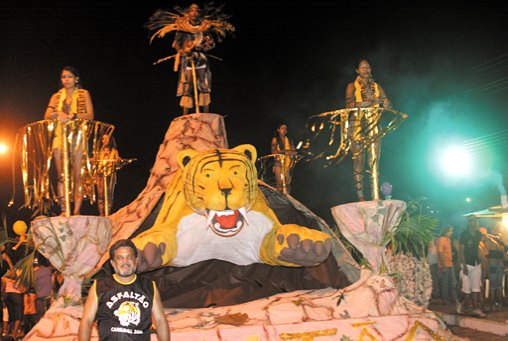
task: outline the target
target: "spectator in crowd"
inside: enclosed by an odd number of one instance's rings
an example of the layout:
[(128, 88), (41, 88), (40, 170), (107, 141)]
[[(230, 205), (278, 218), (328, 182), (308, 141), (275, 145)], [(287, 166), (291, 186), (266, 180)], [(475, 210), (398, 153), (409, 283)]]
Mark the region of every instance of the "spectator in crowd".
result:
[(456, 304), (457, 298), (456, 285), (456, 281), (453, 264), (453, 255), (452, 242), (451, 238), (453, 233), (453, 226), (447, 225), (442, 228), (440, 236), (437, 240), (437, 255), (439, 279), (441, 292), (441, 296), (445, 305), (451, 305)]
[(23, 331), (25, 335), (31, 330), (36, 323), (36, 295), (33, 287), (24, 294), (24, 310), (23, 327)]
[(18, 280), (21, 270), (13, 268), (1, 278), (4, 282), (5, 286), (2, 292), (4, 298), (4, 302), (8, 309), (9, 319), (10, 335), (16, 340), (20, 334), (20, 327), (23, 319), (24, 307), (24, 295), (26, 288), (19, 284)]
[(34, 262), (34, 278), (35, 282), (36, 304), (36, 315), (35, 319), (37, 323), (42, 317), (49, 308), (51, 303), (52, 293), (52, 277), (54, 269), (50, 264), (48, 260), (37, 251)]
[(432, 281), (432, 299), (436, 299), (440, 297), (440, 290), (438, 274), (438, 267), (437, 250), (436, 246), (437, 238), (433, 238), (428, 244), (427, 253), (427, 261), (430, 269)]
[(486, 315), (480, 308), (481, 283), (482, 277), (482, 267), (480, 251), (480, 246), (481, 234), (479, 230), (479, 225), (477, 217), (472, 216), (468, 222), (468, 227), (461, 233), (459, 243), (459, 256), (461, 267), (460, 277), (461, 281), (461, 293), (464, 295), (462, 299), (457, 300), (456, 310), (459, 314), (463, 313), (463, 307), (470, 302), (472, 303), (472, 314), (476, 317), (486, 317)]
[[(11, 259), (9, 255), (5, 252), (6, 248), (5, 244), (0, 247), (1, 258), (0, 267), (0, 277), (2, 278), (7, 272), (13, 268), (13, 264)], [(3, 323), (2, 328), (2, 336), (5, 336), (7, 332), (8, 317), (6, 313), (4, 317), (4, 308), (5, 306), (3, 302), (4, 294), (4, 282), (2, 279), (2, 298), (0, 301), (0, 324)]]
[(483, 241), (485, 248), (487, 263), (486, 270), (486, 276), (489, 281), (489, 290), (488, 295), (490, 303), (490, 307), (491, 311), (498, 311), (502, 310), (503, 293), (502, 292), (503, 287), (502, 283), (505, 270), (505, 265), (508, 261), (508, 257), (505, 246), (502, 240), (499, 230), (499, 226), (497, 224), (492, 234), (486, 234)]

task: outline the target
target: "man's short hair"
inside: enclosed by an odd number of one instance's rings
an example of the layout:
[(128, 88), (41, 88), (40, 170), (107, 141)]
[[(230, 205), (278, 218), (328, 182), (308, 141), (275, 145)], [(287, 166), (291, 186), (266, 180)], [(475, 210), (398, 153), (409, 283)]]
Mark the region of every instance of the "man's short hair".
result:
[(129, 239), (121, 239), (117, 241), (110, 247), (109, 252), (110, 259), (113, 260), (114, 258), (114, 254), (117, 249), (121, 247), (129, 247), (133, 249), (135, 257), (137, 258), (138, 256), (138, 251), (134, 243)]

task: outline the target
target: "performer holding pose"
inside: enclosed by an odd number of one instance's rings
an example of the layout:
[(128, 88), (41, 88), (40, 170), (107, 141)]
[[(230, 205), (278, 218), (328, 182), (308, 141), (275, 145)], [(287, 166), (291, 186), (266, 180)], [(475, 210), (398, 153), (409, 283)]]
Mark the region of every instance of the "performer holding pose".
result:
[(275, 134), (271, 142), (271, 148), (272, 154), (278, 154), (275, 159), (273, 169), (275, 175), (277, 188), (280, 191), (286, 194), (290, 194), (290, 185), (292, 178), (292, 170), (295, 164), (294, 157), (297, 153), (293, 141), (287, 134), (288, 130), (286, 124), (280, 123), (277, 127)]
[[(100, 216), (105, 216), (106, 210), (109, 214), (110, 209), (112, 208), (114, 196), (114, 190), (116, 183), (116, 169), (117, 163), (120, 159), (114, 138), (108, 134), (104, 134), (101, 138), (101, 143), (99, 152), (97, 186), (98, 200), (98, 207)], [(105, 193), (106, 189), (108, 191), (107, 200)], [(106, 204), (108, 205), (108, 210), (104, 209)]]
[[(81, 88), (80, 77), (79, 73), (73, 66), (67, 66), (62, 69), (60, 79), (63, 87), (57, 92), (52, 95), (45, 113), (44, 119), (57, 119), (57, 123), (53, 143), (53, 156), (55, 163), (58, 179), (57, 189), (58, 195), (58, 200), (63, 214), (70, 212), (65, 212), (66, 206), (64, 192), (63, 151), (64, 138), (63, 129), (63, 125), (70, 120), (78, 118), (80, 119), (93, 120), (94, 116), (94, 111), (90, 94), (87, 90)], [(82, 146), (74, 146), (73, 151), (72, 169), (73, 185), (73, 198), (74, 204), (73, 215), (79, 215), (82, 201), (81, 175), (82, 153)]]
[[(363, 189), (365, 159), (364, 154), (364, 149), (370, 149), (368, 160), (371, 174), (371, 179), (377, 179), (378, 175), (378, 167), (380, 147), (380, 143), (378, 140), (369, 146), (363, 146), (361, 142), (366, 133), (365, 130), (368, 129), (370, 134), (376, 134), (378, 130), (375, 120), (377, 119), (373, 111), (365, 110), (359, 110), (350, 117), (351, 124), (349, 133), (352, 143), (351, 147), (353, 162), (353, 169), (355, 185), (359, 202), (365, 200)], [(358, 76), (355, 81), (347, 85), (345, 100), (347, 108), (371, 108), (382, 107), (386, 109), (392, 109), (392, 105), (384, 90), (381, 85), (373, 80), (370, 63), (365, 59), (361, 59), (357, 65), (356, 72)], [(378, 191), (376, 187), (373, 191)]]
[(174, 8), (179, 13), (173, 13), (162, 10), (158, 10), (152, 15), (147, 24), (148, 29), (157, 30), (152, 39), (156, 36), (161, 38), (172, 31), (176, 32), (172, 47), (176, 50), (176, 54), (159, 60), (156, 64), (175, 57), (174, 72), (179, 71), (177, 90), (177, 96), (181, 97), (180, 105), (183, 109), (183, 114), (188, 114), (190, 109), (195, 107), (196, 113), (200, 112), (199, 107), (203, 107), (203, 112), (208, 112), (211, 101), (211, 79), (212, 75), (210, 70), (207, 52), (215, 47), (214, 32), (217, 36), (219, 43), (226, 33), (234, 31), (234, 27), (225, 20), (230, 17), (221, 13), (221, 7), (217, 8), (206, 5), (202, 10), (197, 4), (193, 4), (186, 9)]

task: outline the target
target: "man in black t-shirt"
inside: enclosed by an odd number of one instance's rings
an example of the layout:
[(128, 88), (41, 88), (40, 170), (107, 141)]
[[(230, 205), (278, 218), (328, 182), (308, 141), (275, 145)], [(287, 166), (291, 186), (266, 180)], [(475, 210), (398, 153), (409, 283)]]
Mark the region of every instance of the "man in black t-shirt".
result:
[(480, 310), (480, 299), (482, 276), (482, 267), (480, 255), (480, 249), (479, 244), (482, 237), (479, 228), (478, 218), (472, 216), (468, 222), (468, 228), (461, 233), (459, 241), (459, 259), (461, 267), (460, 274), (459, 276), (461, 281), (461, 291), (464, 295), (463, 299), (457, 302), (457, 313), (462, 313), (463, 304), (472, 301), (473, 315), (477, 317), (486, 317), (485, 313)]
[(138, 258), (138, 252), (131, 240), (119, 240), (110, 247), (110, 261), (115, 271), (114, 275), (94, 282), (90, 289), (79, 328), (78, 341), (90, 340), (93, 321), (97, 320), (98, 331), (100, 340), (150, 340), (150, 327), (154, 322), (158, 338), (162, 341), (170, 341), (170, 335), (168, 323), (165, 317), (159, 293), (154, 282), (140, 277), (135, 274)]

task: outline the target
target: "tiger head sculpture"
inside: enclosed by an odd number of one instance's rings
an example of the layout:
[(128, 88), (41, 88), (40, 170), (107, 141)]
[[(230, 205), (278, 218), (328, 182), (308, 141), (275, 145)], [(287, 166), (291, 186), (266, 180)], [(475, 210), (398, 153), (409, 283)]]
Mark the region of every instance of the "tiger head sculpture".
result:
[(256, 149), (251, 145), (241, 145), (232, 149), (217, 149), (202, 153), (189, 149), (181, 151), (178, 155), (178, 162), (182, 172), (185, 199), (190, 208), (196, 212), (207, 217), (207, 225), (217, 234), (225, 237), (236, 235), (245, 225), (247, 218), (246, 212), (251, 208), (255, 201), (258, 193), (257, 176), (255, 165), (257, 154)]
[(253, 145), (241, 145), (231, 149), (215, 149), (202, 152), (188, 149), (179, 152), (177, 159), (180, 168), (167, 188), (163, 204), (153, 227), (136, 236), (133, 240), (140, 252), (138, 271), (142, 272), (169, 265), (181, 267), (209, 259), (218, 259), (241, 265), (256, 263), (290, 266), (312, 266), (318, 264), (326, 259), (331, 249), (331, 237), (324, 232), (293, 224), (281, 224), (259, 189), (255, 164), (257, 153)]

